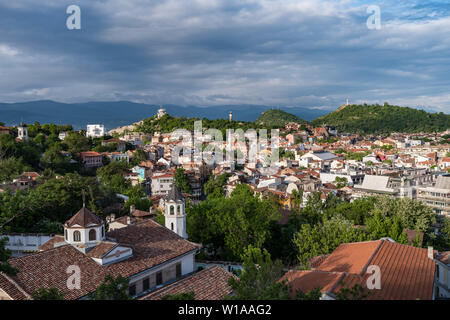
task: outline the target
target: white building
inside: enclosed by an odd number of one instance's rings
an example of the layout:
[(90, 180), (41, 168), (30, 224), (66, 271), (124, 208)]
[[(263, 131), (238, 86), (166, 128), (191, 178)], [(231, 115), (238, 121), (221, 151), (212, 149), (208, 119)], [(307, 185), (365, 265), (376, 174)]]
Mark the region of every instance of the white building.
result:
[(443, 252), (438, 255), (435, 260), (436, 262), (436, 269), (435, 290), (435, 299), (450, 299), (450, 251), (446, 251), (448, 252)]
[(188, 238), (186, 231), (186, 225), (185, 204), (184, 199), (175, 183), (173, 183), (171, 189), (168, 194), (165, 198), (165, 227), (176, 233), (183, 238), (186, 239)]
[(167, 195), (170, 190), (172, 186), (174, 179), (174, 174), (170, 173), (155, 173), (152, 175), (151, 188), (152, 195)]
[(96, 138), (103, 137), (105, 134), (105, 130), (104, 125), (96, 124), (89, 124), (91, 125), (87, 125), (87, 129), (86, 136), (89, 137)]
[[(66, 300), (89, 299), (89, 295), (102, 283), (107, 275), (115, 277), (119, 275), (129, 280), (129, 294), (133, 297), (140, 297), (148, 293), (182, 279), (193, 273), (195, 256), (201, 246), (188, 241), (151, 219), (133, 224), (105, 233), (105, 224), (101, 219), (84, 207), (64, 224), (64, 235), (57, 235), (39, 247), (40, 252), (30, 255), (9, 260), (10, 264), (19, 271), (14, 277), (0, 272), (0, 300), (30, 300), (34, 291), (40, 288), (58, 288)], [(181, 208), (184, 213), (184, 202)]]
[(22, 141), (28, 141), (29, 137), (28, 136), (28, 132), (26, 124), (24, 124), (23, 122), (17, 127), (18, 131), (18, 138)]

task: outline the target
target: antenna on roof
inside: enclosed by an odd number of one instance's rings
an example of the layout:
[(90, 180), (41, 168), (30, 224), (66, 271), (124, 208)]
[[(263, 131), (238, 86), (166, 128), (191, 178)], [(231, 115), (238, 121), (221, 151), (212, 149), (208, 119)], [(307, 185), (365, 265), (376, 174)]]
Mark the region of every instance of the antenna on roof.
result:
[(85, 206), (85, 191), (83, 188), (82, 193), (83, 205), (83, 209)]

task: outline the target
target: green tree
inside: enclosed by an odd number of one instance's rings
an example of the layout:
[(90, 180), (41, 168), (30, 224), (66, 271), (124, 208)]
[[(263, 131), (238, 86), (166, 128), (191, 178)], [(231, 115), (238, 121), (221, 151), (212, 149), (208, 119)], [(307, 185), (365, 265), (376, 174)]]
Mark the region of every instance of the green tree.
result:
[(115, 278), (111, 275), (107, 275), (101, 285), (90, 295), (90, 299), (95, 300), (132, 300), (128, 292), (129, 283), (128, 279), (124, 278), (120, 275)]
[(335, 180), (335, 184), (337, 189), (340, 189), (348, 185), (348, 181), (347, 178), (343, 177), (336, 177)]
[(224, 173), (218, 176), (210, 176), (209, 180), (204, 184), (204, 193), (209, 196), (207, 197), (214, 198), (218, 198), (223, 197), (225, 196), (225, 192), (224, 187), (226, 185), (228, 178), (231, 175), (227, 173)]
[(68, 151), (72, 153), (73, 154), (89, 150), (91, 146), (88, 139), (84, 136), (82, 134), (75, 132), (69, 132), (69, 133), (65, 139), (64, 142), (68, 147)]
[(8, 259), (9, 259), (11, 254), (10, 250), (6, 249), (5, 246), (8, 240), (7, 236), (2, 238), (0, 238), (0, 271), (9, 275), (16, 275), (18, 271), (18, 270), (13, 267), (9, 264)]
[(272, 262), (270, 255), (267, 250), (263, 250), (250, 246), (244, 251), (243, 262), (243, 270), (240, 274), (239, 279), (233, 278), (229, 278), (229, 285), (232, 287), (234, 294), (230, 299), (241, 300), (286, 300), (290, 299), (289, 288), (285, 281), (279, 281), (283, 274), (283, 266), (280, 260)]
[(11, 158), (1, 159), (0, 160), (0, 183), (4, 182), (8, 182), (11, 181), (25, 171), (31, 171), (32, 169), (31, 167), (25, 164), (24, 163), (22, 158), (9, 157)]
[(319, 287), (317, 288), (311, 290), (311, 291), (304, 293), (300, 290), (299, 289), (296, 293), (296, 299), (299, 300), (303, 300), (307, 301), (314, 300), (320, 300), (322, 296), (321, 288)]
[(184, 193), (192, 194), (192, 189), (184, 169), (182, 168), (177, 168), (174, 176), (175, 182), (175, 183), (180, 190)]
[(337, 248), (341, 243), (357, 242), (365, 240), (365, 236), (362, 231), (354, 227), (351, 222), (339, 216), (335, 216), (330, 219), (326, 219), (322, 222), (315, 225), (303, 224), (299, 232), (295, 235), (293, 240), (298, 249), (298, 259), (301, 267), (306, 268), (308, 267), (308, 262), (314, 257), (325, 254), (329, 254)]
[(39, 288), (33, 292), (32, 297), (35, 300), (63, 300), (64, 296), (63, 292), (61, 292), (56, 288), (44, 289), (46, 288)]
[(70, 170), (70, 159), (64, 156), (61, 152), (62, 148), (58, 145), (54, 145), (46, 150), (42, 157), (40, 161), (41, 165), (44, 169), (50, 169), (55, 172), (60, 173), (64, 173)]
[(260, 248), (269, 236), (271, 220), (279, 220), (280, 216), (277, 209), (269, 199), (260, 199), (254, 195), (249, 186), (239, 183), (231, 194), (229, 198), (209, 198), (201, 202), (197, 205), (187, 207), (187, 232), (191, 240), (203, 244), (211, 254), (211, 257), (224, 259), (238, 261), (242, 255), (244, 249), (249, 245)]
[(133, 165), (137, 165), (141, 163), (143, 161), (147, 160), (147, 156), (144, 150), (140, 149), (139, 149), (135, 151), (131, 160), (131, 164)]
[(339, 300), (362, 300), (368, 297), (369, 293), (362, 285), (358, 284), (356, 284), (349, 288), (345, 287), (345, 283), (341, 281), (340, 283), (343, 287), (336, 293), (336, 299)]

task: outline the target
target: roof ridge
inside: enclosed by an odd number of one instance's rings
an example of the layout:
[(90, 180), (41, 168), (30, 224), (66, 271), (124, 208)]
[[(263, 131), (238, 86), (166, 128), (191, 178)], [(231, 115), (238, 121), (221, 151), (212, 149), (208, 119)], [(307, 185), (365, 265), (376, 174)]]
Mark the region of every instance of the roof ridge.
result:
[[(4, 276), (4, 278), (10, 282), (12, 284), (26, 297), (31, 300), (33, 300), (31, 295), (26, 292), (20, 285), (5, 273), (1, 272), (0, 273), (0, 274)], [(9, 295), (8, 292), (7, 294)]]
[(386, 240), (377, 240), (375, 241), (380, 241), (380, 243), (377, 248), (376, 248), (371, 256), (367, 262), (362, 269), (361, 273), (358, 275), (363, 276), (367, 271), (367, 269), (369, 265), (370, 265), (372, 261), (375, 257), (376, 255), (379, 251), (385, 241)]
[(182, 284), (189, 280), (193, 277), (198, 276), (204, 273), (213, 269), (215, 269), (230, 273), (219, 266), (215, 265), (213, 265), (213, 266), (205, 268), (201, 270), (196, 272), (192, 272), (173, 282), (167, 285), (157, 289), (147, 294), (142, 296), (143, 297), (151, 297), (159, 294), (160, 295), (165, 292), (166, 292), (171, 289), (177, 285)]

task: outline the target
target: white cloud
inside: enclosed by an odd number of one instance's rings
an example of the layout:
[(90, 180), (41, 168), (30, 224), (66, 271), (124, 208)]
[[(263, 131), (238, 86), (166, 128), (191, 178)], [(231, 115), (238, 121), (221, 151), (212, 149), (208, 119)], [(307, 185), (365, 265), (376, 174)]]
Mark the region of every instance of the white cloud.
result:
[(20, 53), (19, 52), (19, 51), (5, 44), (0, 44), (0, 55), (11, 56), (15, 56)]

